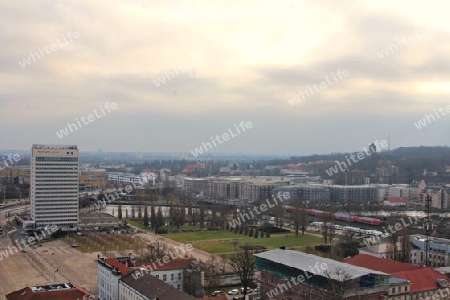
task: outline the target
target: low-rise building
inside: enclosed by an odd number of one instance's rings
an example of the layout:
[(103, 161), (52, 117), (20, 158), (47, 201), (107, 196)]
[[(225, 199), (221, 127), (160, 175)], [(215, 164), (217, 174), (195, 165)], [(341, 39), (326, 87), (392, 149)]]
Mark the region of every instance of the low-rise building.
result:
[[(359, 254), (351, 258), (345, 260), (344, 262), (352, 265), (386, 273), (391, 275), (389, 290), (389, 300), (416, 300), (428, 298), (429, 300), (433, 295), (448, 294), (447, 286), (450, 282), (450, 278), (439, 272), (430, 268), (425, 268), (407, 263), (403, 263), (388, 259), (363, 254)], [(392, 277), (399, 278), (394, 280)]]
[(156, 299), (161, 300), (196, 300), (196, 298), (178, 289), (167, 283), (161, 281), (154, 276), (149, 274), (145, 274), (139, 277), (133, 276), (133, 270), (119, 279), (119, 298), (115, 298), (113, 299), (126, 300), (152, 300)]
[(272, 299), (290, 299), (294, 300), (307, 299), (319, 299), (323, 300), (334, 299), (350, 299), (362, 296), (368, 299), (384, 299), (388, 294), (389, 275), (385, 273), (351, 265), (333, 260), (297, 251), (278, 249), (260, 253), (254, 255), (256, 268), (260, 271), (260, 294), (261, 300)]
[[(185, 291), (198, 296), (203, 296), (204, 276), (204, 272), (195, 272), (191, 270), (191, 260), (187, 259), (174, 259), (166, 263), (158, 262), (136, 262), (134, 258), (130, 256), (128, 257), (106, 258), (98, 258), (98, 300), (119, 299), (120, 294), (119, 287), (119, 280), (129, 272), (133, 278), (137, 279), (147, 274), (151, 275), (165, 283), (166, 283), (179, 290)], [(196, 289), (191, 289), (195, 282)]]
[(47, 300), (52, 299), (56, 300), (60, 299), (66, 300), (70, 300), (91, 299), (95, 297), (88, 292), (82, 288), (74, 285), (70, 283), (62, 283), (64, 284), (59, 284), (36, 286), (30, 286), (14, 292), (5, 295), (5, 300)]

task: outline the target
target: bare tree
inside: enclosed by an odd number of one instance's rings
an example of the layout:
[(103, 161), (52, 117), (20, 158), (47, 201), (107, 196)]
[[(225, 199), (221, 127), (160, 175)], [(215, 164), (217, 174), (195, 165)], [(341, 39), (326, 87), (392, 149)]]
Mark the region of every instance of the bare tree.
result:
[(323, 219), (322, 231), (322, 235), (324, 239), (325, 244), (330, 243), (330, 245), (335, 235), (335, 231), (333, 215), (331, 212), (325, 212), (324, 210), (322, 221)]
[(333, 295), (333, 299), (336, 300), (341, 300), (345, 299), (345, 293), (351, 286), (351, 275), (347, 273), (343, 270), (339, 268), (338, 268), (332, 272), (328, 271), (325, 271), (325, 276), (327, 279), (328, 283)]
[(144, 210), (144, 216), (143, 223), (145, 227), (148, 227), (149, 225), (148, 208), (147, 205), (145, 205)]
[(253, 280), (255, 270), (254, 255), (253, 257), (254, 251), (250, 250), (250, 246), (247, 244), (242, 247), (238, 252), (230, 257), (230, 266), (234, 272), (238, 274), (240, 278), (241, 284), (244, 289), (244, 299), (247, 292), (247, 288), (249, 287)]

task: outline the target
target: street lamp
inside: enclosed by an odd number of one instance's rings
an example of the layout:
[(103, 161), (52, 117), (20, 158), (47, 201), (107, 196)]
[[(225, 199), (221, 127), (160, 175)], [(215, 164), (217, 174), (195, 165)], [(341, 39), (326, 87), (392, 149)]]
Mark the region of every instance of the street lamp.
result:
[(58, 270), (58, 268), (54, 268), (54, 285), (55, 283), (55, 275)]

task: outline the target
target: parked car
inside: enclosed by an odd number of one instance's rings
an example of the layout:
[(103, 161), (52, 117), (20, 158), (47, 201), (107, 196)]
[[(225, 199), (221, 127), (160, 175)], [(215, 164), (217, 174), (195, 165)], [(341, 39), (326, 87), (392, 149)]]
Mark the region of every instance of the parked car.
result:
[[(249, 294), (253, 292), (253, 290), (251, 288), (247, 287), (247, 294)], [(244, 289), (242, 286), (241, 290), (241, 294), (244, 294)]]
[(238, 289), (233, 289), (229, 291), (228, 294), (229, 295), (238, 295), (239, 293)]
[(225, 295), (225, 292), (223, 291), (217, 290), (219, 291), (213, 291), (211, 295), (212, 296)]

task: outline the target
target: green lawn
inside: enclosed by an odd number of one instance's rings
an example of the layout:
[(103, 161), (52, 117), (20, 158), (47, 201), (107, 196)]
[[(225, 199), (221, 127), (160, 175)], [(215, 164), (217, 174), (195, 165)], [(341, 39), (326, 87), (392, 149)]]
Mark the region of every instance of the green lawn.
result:
[(239, 243), (237, 247), (247, 244), (252, 244), (265, 247), (268, 249), (273, 249), (281, 247), (279, 246), (296, 247), (321, 244), (323, 242), (322, 238), (306, 234), (303, 236), (299, 235), (298, 237), (291, 233), (287, 235), (282, 233), (280, 234), (272, 234), (270, 238), (254, 238), (238, 234), (235, 234), (228, 231), (206, 231), (204, 232), (193, 232), (173, 233), (165, 234), (164, 236), (173, 240), (184, 243), (193, 243), (193, 246), (199, 249), (212, 253), (216, 253), (231, 252), (235, 251), (234, 246), (231, 240), (236, 239)]
[[(237, 247), (247, 244), (251, 244), (265, 247), (268, 249), (274, 249), (283, 246), (288, 247), (294, 247), (297, 249), (304, 249), (308, 246), (316, 245), (323, 243), (323, 238), (307, 234), (303, 236), (301, 234), (297, 237), (294, 233), (285, 234), (287, 233), (271, 234), (271, 238), (255, 238), (231, 232), (226, 230), (227, 231), (198, 231), (161, 234), (165, 237), (185, 244), (192, 243), (194, 247), (210, 253), (222, 253), (235, 251), (234, 244), (230, 241), (237, 240), (238, 242)], [(141, 224), (143, 223), (133, 220), (126, 220), (132, 225), (151, 232), (151, 227), (146, 228)], [(190, 229), (194, 227), (185, 224), (181, 229)]]

